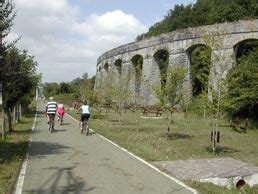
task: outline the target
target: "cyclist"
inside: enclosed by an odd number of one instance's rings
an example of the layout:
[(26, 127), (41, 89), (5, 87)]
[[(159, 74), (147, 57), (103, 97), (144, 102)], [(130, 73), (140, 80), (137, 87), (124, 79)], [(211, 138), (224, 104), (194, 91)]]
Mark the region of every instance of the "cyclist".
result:
[(88, 121), (90, 117), (90, 109), (89, 104), (88, 106), (86, 99), (83, 103), (83, 105), (78, 109), (77, 113), (81, 112), (79, 113), (81, 113), (81, 119), (80, 128), (81, 126), (80, 130), (82, 133), (82, 124), (85, 118), (87, 121)]
[[(46, 106), (46, 110), (48, 121), (49, 124), (49, 118), (52, 116), (54, 118), (53, 120), (55, 121), (55, 117), (57, 108), (57, 102), (55, 102), (53, 97), (51, 97), (50, 96), (49, 101)], [(53, 127), (54, 129), (54, 124), (55, 122), (53, 123)]]
[(57, 106), (57, 112), (56, 113), (58, 117), (58, 122), (59, 120), (60, 118), (62, 120), (65, 113), (64, 103), (63, 105), (62, 101), (60, 101)]

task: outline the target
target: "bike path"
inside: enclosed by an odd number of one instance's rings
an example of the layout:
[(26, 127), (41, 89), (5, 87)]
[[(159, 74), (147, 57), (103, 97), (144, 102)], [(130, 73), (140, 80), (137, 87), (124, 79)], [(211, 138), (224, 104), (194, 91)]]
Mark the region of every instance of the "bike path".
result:
[[(184, 194), (193, 193), (194, 191), (179, 184), (123, 151), (119, 148), (106, 141), (97, 134), (87, 136), (80, 134), (78, 123), (66, 115), (64, 118), (64, 125), (60, 126), (56, 122), (55, 133), (50, 133), (47, 128), (46, 118), (42, 114), (38, 114), (32, 139), (23, 187), (21, 193), (33, 193), (37, 194), (50, 193), (73, 193), (78, 194), (83, 193), (102, 194), (116, 194), (139, 193), (154, 194), (169, 193)], [(44, 105), (39, 102), (39, 111), (43, 111)]]

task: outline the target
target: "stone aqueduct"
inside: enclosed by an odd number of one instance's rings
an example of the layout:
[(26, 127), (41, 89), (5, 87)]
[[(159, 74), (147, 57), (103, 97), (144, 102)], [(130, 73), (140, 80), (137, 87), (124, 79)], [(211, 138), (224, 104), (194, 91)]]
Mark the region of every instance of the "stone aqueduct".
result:
[[(249, 41), (258, 41), (258, 20), (241, 20), (241, 21), (230, 23), (225, 23), (184, 29), (175, 31), (139, 41), (133, 42), (113, 49), (106, 52), (97, 59), (97, 67), (95, 89), (100, 89), (105, 87), (108, 81), (119, 82), (119, 77), (121, 78), (130, 73), (129, 89), (133, 92), (137, 90), (144, 98), (144, 104), (148, 105), (156, 103), (157, 101), (151, 86), (160, 83), (160, 68), (156, 57), (162, 57), (162, 53), (168, 53), (168, 66), (179, 65), (185, 67), (189, 70), (185, 79), (185, 84), (189, 89), (189, 95), (191, 95), (191, 62), (190, 57), (192, 50), (201, 45), (205, 45), (211, 47), (211, 67), (209, 77), (209, 82), (212, 84), (216, 84), (217, 78), (216, 72), (220, 72), (222, 67), (226, 65), (226, 70), (224, 70), (224, 76), (236, 61), (236, 55), (242, 43)], [(134, 65), (134, 61), (140, 58), (142, 59), (141, 74), (141, 83), (137, 89), (136, 79), (136, 69)], [(109, 77), (116, 77), (116, 79), (105, 79)], [(206, 41), (208, 40), (217, 40), (215, 41)], [(209, 38), (204, 38), (208, 36)]]

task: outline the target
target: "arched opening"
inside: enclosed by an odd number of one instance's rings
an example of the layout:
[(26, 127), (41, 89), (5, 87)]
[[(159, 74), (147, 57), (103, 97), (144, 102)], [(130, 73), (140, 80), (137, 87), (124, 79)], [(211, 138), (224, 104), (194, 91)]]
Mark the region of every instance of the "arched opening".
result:
[(143, 57), (140, 55), (136, 55), (131, 59), (135, 72), (135, 91), (138, 95), (140, 92), (140, 88), (142, 79), (142, 75), (143, 61)]
[(100, 65), (98, 69), (99, 71), (100, 76), (99, 74), (99, 81), (100, 79), (99, 84), (99, 88), (102, 88), (102, 82), (103, 76), (102, 78), (103, 75), (101, 66)]
[(108, 63), (105, 63), (104, 68), (107, 74), (108, 74), (108, 71), (109, 67)]
[(211, 60), (211, 48), (205, 45), (194, 45), (188, 49), (188, 53), (190, 60), (190, 71), (192, 83), (192, 94), (193, 96), (197, 96), (204, 92), (207, 94), (208, 92), (208, 87), (210, 70)]
[(245, 121), (246, 118), (251, 118), (256, 120), (257, 123), (258, 119), (258, 113), (257, 90), (257, 83), (258, 57), (257, 59), (258, 53), (258, 39), (248, 39), (241, 41), (234, 46), (235, 59), (236, 63), (229, 71), (227, 75), (227, 88), (228, 90), (227, 94), (226, 99), (229, 105), (227, 109), (229, 113), (233, 118), (237, 118), (241, 120), (247, 124), (244, 125), (248, 126), (248, 122)]
[(158, 66), (160, 73), (160, 81), (162, 89), (166, 84), (167, 78), (167, 70), (169, 62), (169, 52), (166, 50), (162, 49), (160, 50), (159, 50), (154, 54), (154, 58), (156, 62), (158, 65)]
[(247, 39), (245, 40), (244, 40), (238, 43), (234, 46), (234, 50), (236, 62), (238, 62), (240, 58), (246, 55), (247, 55), (255, 49), (258, 48), (258, 39)]
[(114, 64), (116, 68), (119, 75), (120, 76), (121, 76), (122, 70), (122, 60), (121, 59), (117, 59), (115, 62), (115, 64)]

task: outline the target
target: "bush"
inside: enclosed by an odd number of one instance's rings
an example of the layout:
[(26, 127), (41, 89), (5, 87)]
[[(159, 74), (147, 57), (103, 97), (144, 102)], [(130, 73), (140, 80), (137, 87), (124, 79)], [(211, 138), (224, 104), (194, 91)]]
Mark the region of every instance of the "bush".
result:
[(196, 116), (201, 118), (202, 117), (211, 116), (212, 114), (211, 104), (208, 100), (207, 96), (198, 95), (198, 96), (193, 97), (192, 101), (189, 106), (189, 112)]

